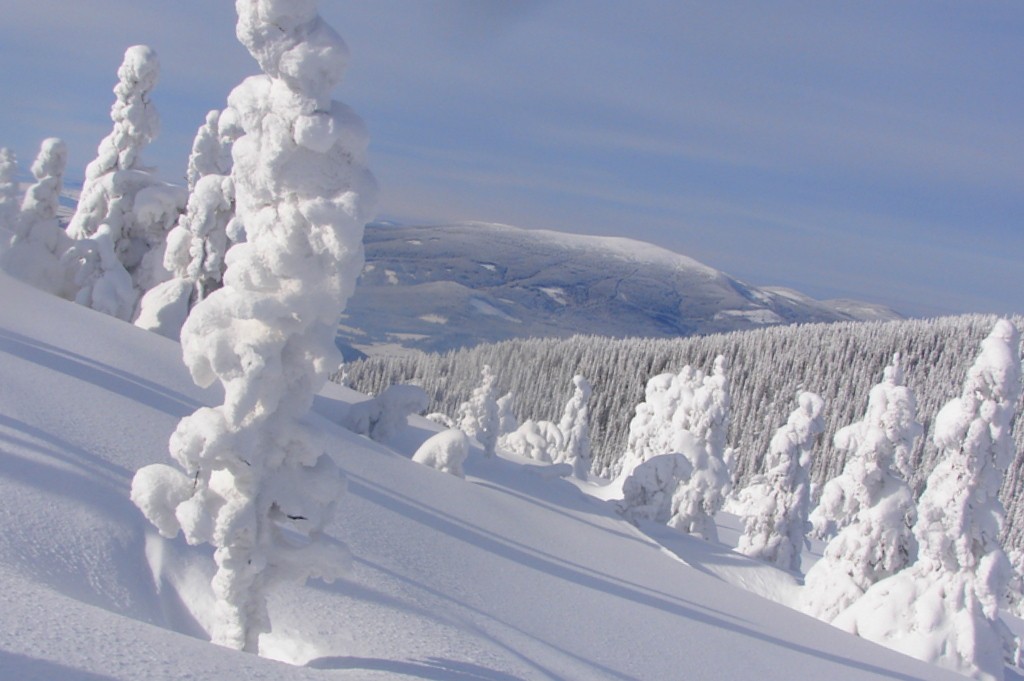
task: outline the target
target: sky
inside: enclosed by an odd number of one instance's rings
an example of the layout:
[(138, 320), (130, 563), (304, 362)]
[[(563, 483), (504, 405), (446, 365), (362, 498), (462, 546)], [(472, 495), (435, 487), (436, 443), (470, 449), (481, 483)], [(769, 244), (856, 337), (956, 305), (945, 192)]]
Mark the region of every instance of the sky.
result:
[[(321, 0), (321, 14), (345, 39), (352, 53), (349, 72), (335, 95), (362, 115), (372, 135), (370, 162), (381, 186), (380, 218), (416, 224), (470, 220), (645, 240), (700, 260), (752, 285), (791, 287), (817, 298), (846, 297), (882, 303), (913, 316), (968, 312), (1024, 313), (1024, 3), (1008, 0), (695, 2), (678, 0)], [(232, 87), (258, 68), (234, 37), (234, 5), (226, 0), (33, 0), (5, 8), (0, 31), (0, 144), (14, 148), (26, 172), (42, 138), (59, 135), (70, 145), (69, 182), (78, 181), (110, 124), (111, 91), (125, 47), (150, 44), (160, 56), (163, 76), (152, 96), (162, 118), (161, 134), (143, 156), (168, 181), (181, 181), (193, 135), (209, 109), (222, 108)]]

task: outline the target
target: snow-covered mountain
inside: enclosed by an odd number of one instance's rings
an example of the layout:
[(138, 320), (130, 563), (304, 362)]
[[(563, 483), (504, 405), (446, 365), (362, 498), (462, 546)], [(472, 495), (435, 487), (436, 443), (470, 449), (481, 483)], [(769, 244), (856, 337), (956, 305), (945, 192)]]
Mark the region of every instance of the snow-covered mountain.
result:
[(370, 354), (407, 348), (439, 351), (517, 337), (560, 337), (578, 335), (673, 337), (801, 322), (894, 319), (899, 315), (886, 307), (848, 300), (818, 301), (789, 289), (752, 287), (690, 258), (644, 242), (623, 238), (585, 236), (481, 223), (434, 226), (368, 225), (365, 237), (366, 267), (355, 295), (348, 306), (338, 340)]
[(264, 653), (290, 665), (208, 644), (211, 550), (160, 538), (127, 497), (133, 472), (147, 463), (168, 462), (167, 439), (179, 419), (199, 406), (220, 403), (218, 391), (197, 389), (188, 378), (177, 343), (0, 277), (0, 492), (0, 678), (22, 681), (123, 681), (179, 679), (427, 679), (442, 681), (764, 679), (951, 679), (962, 678), (855, 638), (735, 586), (742, 583), (768, 595), (796, 584), (792, 576), (664, 527), (645, 534), (618, 517), (587, 483), (572, 484), (520, 459), (483, 459), (477, 450), (467, 463), (467, 479), (452, 477), (411, 462), (407, 455), (437, 427), (415, 418), (388, 448), (334, 425), (360, 395), (333, 385), (317, 399), (315, 420), (326, 430), (331, 454), (348, 477), (349, 490), (328, 533), (348, 544), (354, 556), (352, 571), (340, 582), (282, 588), (270, 600), (273, 631), (261, 642)]

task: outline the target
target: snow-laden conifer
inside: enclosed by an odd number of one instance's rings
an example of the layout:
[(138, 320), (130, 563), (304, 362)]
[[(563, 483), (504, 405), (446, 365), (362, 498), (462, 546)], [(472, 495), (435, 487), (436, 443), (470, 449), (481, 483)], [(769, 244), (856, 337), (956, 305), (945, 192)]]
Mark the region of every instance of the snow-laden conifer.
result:
[(684, 454), (691, 464), (691, 471), (687, 479), (680, 479), (671, 499), (669, 525), (709, 540), (717, 540), (717, 532), (713, 519), (722, 506), (731, 486), (731, 478), (726, 462), (726, 437), (731, 399), (725, 357), (719, 356), (715, 361), (713, 373), (708, 375), (687, 365), (678, 375), (669, 373), (656, 376), (648, 381), (644, 402), (636, 407), (636, 413), (630, 425), (629, 444), (617, 482), (623, 485), (638, 466), (656, 456), (673, 453)]
[(519, 423), (513, 409), (513, 396), (510, 391), (497, 400), (499, 424), (499, 438), (514, 431), (519, 427)]
[[(313, 0), (237, 0), (237, 35), (265, 73), (245, 80), (228, 97), (246, 133), (234, 144), (232, 173), (238, 214), (245, 224), (247, 240), (229, 251), (224, 285), (196, 306), (182, 329), (183, 356), (195, 382), (205, 386), (219, 380), (225, 392), (224, 405), (202, 409), (183, 419), (170, 440), (171, 455), (185, 470), (168, 494), (149, 487), (141, 470), (133, 486), (133, 498), (166, 534), (180, 526), (189, 542), (214, 544), (217, 571), (212, 584), (217, 603), (213, 641), (229, 647), (257, 651), (260, 632), (268, 631), (267, 591), (280, 579), (334, 578), (345, 568), (345, 547), (323, 534), (344, 488), (343, 476), (325, 449), (329, 445), (308, 415), (314, 395), (341, 361), (333, 340), (339, 317), (363, 264), (362, 237), (364, 223), (371, 218), (376, 186), (364, 163), (367, 140), (363, 124), (349, 108), (330, 99), (330, 92), (342, 76), (349, 55), (343, 40), (319, 17)], [(181, 496), (180, 483), (188, 485), (188, 498), (169, 509)]]
[(210, 293), (222, 285), (227, 251), (241, 230), (235, 218), (234, 183), (230, 176), (232, 145), (241, 133), (234, 110), (229, 108), (223, 111), (211, 111), (197, 133), (188, 165), (189, 196), (185, 210), (167, 236), (163, 265), (171, 277), (147, 291), (141, 299), (135, 325), (174, 339), (179, 339), (181, 327), (190, 310)]
[(801, 554), (809, 527), (808, 519), (810, 498), (809, 468), (815, 440), (824, 428), (822, 417), (824, 403), (820, 397), (810, 392), (803, 392), (798, 397), (798, 407), (790, 415), (785, 425), (778, 429), (772, 439), (766, 462), (767, 471), (753, 479), (752, 483), (740, 492), (739, 501), (744, 511), (743, 516), (744, 530), (738, 542), (737, 551), (784, 569), (796, 572), (800, 570)]
[(667, 524), (692, 534), (697, 534), (709, 540), (718, 541), (714, 517), (722, 507), (731, 488), (731, 475), (726, 460), (728, 455), (726, 441), (730, 414), (731, 398), (725, 358), (720, 355), (715, 360), (712, 374), (702, 377), (699, 385), (694, 392), (692, 405), (689, 411), (684, 413), (686, 421), (678, 424), (682, 428), (677, 432), (674, 450), (683, 453), (689, 460), (693, 469), (688, 479), (680, 484), (672, 498), (672, 516)]
[[(114, 87), (115, 101), (110, 112), (114, 130), (99, 144), (97, 157), (88, 166), (77, 209), (68, 226), (67, 235), (80, 242), (65, 255), (66, 265), (74, 270), (74, 279), (79, 290), (74, 299), (85, 305), (109, 312), (116, 307), (116, 315), (129, 321), (134, 315), (137, 299), (145, 291), (167, 278), (162, 262), (166, 236), (185, 204), (187, 193), (184, 189), (160, 182), (142, 162), (140, 152), (157, 134), (160, 122), (149, 95), (158, 78), (159, 66), (155, 52), (149, 46), (138, 45), (128, 48), (118, 72), (119, 83)], [(112, 286), (118, 288), (118, 298), (124, 298), (126, 293), (120, 285), (123, 276), (116, 265), (103, 255), (109, 247), (91, 242), (101, 230), (112, 240), (117, 262), (131, 277), (133, 299), (127, 303), (112, 305), (108, 293)]]
[(16, 215), (12, 225), (13, 237), (10, 246), (0, 257), (0, 268), (12, 275), (38, 288), (57, 295), (66, 295), (67, 283), (61, 257), (71, 244), (60, 224), (57, 215), (67, 159), (66, 143), (57, 138), (47, 138), (42, 144), (31, 169), (36, 181), (27, 190), (20, 210)]
[(842, 527), (828, 544), (822, 559), (807, 572), (802, 596), (803, 610), (820, 619), (830, 621), (857, 599), (873, 584), (902, 570), (916, 558), (917, 546), (912, 530), (917, 515), (913, 495), (900, 471), (906, 469), (909, 454), (922, 428), (917, 421), (914, 395), (903, 383), (902, 368), (897, 354), (884, 372), (883, 380), (870, 391), (865, 418), (837, 432), (836, 446), (850, 452), (843, 474), (826, 485), (826, 492), (837, 487), (844, 492), (841, 508), (850, 514), (840, 516), (832, 506), (822, 515)]
[(3, 146), (0, 150), (0, 229), (12, 230), (20, 208), (18, 186), (16, 178), (17, 172), (17, 161), (16, 156), (12, 150)]
[(574, 476), (582, 480), (587, 480), (590, 468), (590, 454), (589, 401), (592, 391), (590, 384), (583, 376), (577, 375), (573, 377), (574, 394), (566, 404), (558, 427), (564, 437), (564, 446), (555, 458), (555, 463), (569, 463), (573, 468)]
[(919, 503), (914, 533), (920, 545), (918, 560), (909, 568), (875, 584), (862, 597), (834, 620), (835, 625), (868, 639), (981, 680), (1002, 679), (1006, 631), (999, 618), (998, 609), (1006, 590), (1012, 568), (998, 540), (1003, 522), (1003, 507), (997, 496), (1003, 476), (1014, 455), (1010, 431), (1021, 393), (1020, 335), (1008, 320), (999, 320), (982, 344), (981, 350), (964, 383), (961, 396), (948, 402), (936, 418), (934, 439), (944, 456), (929, 476)]
[[(916, 441), (923, 431), (916, 419), (916, 400), (912, 391), (904, 385), (900, 355), (896, 353), (891, 364), (885, 370), (882, 382), (873, 387), (869, 395), (867, 412), (863, 420), (840, 429), (835, 435), (833, 444), (836, 449), (847, 454), (847, 463), (843, 472), (823, 485), (819, 503), (810, 516), (815, 537), (828, 538), (851, 522), (858, 512), (862, 498), (861, 493), (865, 476), (873, 476), (874, 464), (869, 464), (866, 471), (862, 460), (865, 455), (870, 459), (884, 461), (884, 469), (903, 480), (907, 480), (911, 472), (910, 459)], [(880, 455), (873, 454), (874, 448), (882, 451)]]
[(486, 456), (494, 456), (500, 426), (499, 413), (497, 402), (497, 378), (489, 365), (484, 365), (481, 371), (481, 382), (473, 391), (470, 399), (460, 405), (457, 419), (458, 427), (471, 438), (475, 438), (482, 446)]
[(229, 108), (222, 111), (212, 110), (208, 112), (203, 124), (199, 128), (194, 138), (186, 172), (187, 188), (192, 192), (201, 178), (210, 175), (230, 176), (232, 164), (231, 149), (234, 142), (242, 133), (234, 111)]

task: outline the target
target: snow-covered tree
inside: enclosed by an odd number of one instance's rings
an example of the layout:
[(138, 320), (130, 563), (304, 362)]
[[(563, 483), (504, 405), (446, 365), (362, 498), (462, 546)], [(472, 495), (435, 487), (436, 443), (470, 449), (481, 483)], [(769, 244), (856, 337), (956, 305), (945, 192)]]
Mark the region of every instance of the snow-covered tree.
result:
[(115, 101), (111, 110), (111, 118), (114, 124), (112, 132), (99, 144), (97, 157), (86, 167), (86, 175), (77, 210), (68, 227), (69, 235), (77, 239), (87, 238), (93, 235), (102, 223), (109, 221), (125, 208), (121, 203), (126, 197), (113, 193), (116, 171), (147, 171), (141, 162), (140, 151), (157, 136), (159, 129), (159, 116), (149, 96), (159, 77), (159, 64), (155, 51), (144, 45), (135, 45), (126, 50), (123, 61), (118, 70), (118, 82), (114, 89)]
[(413, 461), (461, 478), (465, 477), (463, 466), (468, 454), (469, 446), (468, 438), (464, 432), (458, 429), (450, 429), (436, 434), (427, 439), (417, 450), (412, 457)]
[(17, 171), (17, 159), (13, 151), (3, 146), (0, 150), (0, 229), (12, 229), (19, 212), (18, 184), (16, 179)]
[(920, 545), (918, 560), (909, 568), (875, 584), (863, 596), (835, 619), (834, 625), (881, 644), (981, 680), (1003, 679), (1006, 632), (997, 612), (1006, 590), (1011, 568), (999, 540), (1004, 510), (998, 496), (1003, 476), (1014, 455), (1010, 432), (1021, 393), (1020, 335), (1008, 320), (999, 320), (982, 344), (981, 350), (964, 383), (961, 396), (948, 402), (936, 417), (934, 439), (944, 456), (929, 476), (919, 503), (914, 533)]
[(593, 391), (589, 383), (582, 375), (575, 375), (573, 381), (575, 390), (573, 395), (564, 407), (563, 414), (558, 426), (564, 437), (564, 446), (555, 458), (556, 462), (563, 462), (572, 465), (575, 477), (582, 480), (587, 480), (590, 467), (590, 435), (588, 402)]
[[(217, 570), (212, 586), (217, 601), (214, 642), (255, 652), (261, 632), (268, 631), (267, 590), (282, 579), (335, 578), (346, 564), (344, 547), (324, 534), (344, 488), (342, 475), (325, 449), (329, 445), (308, 414), (314, 396), (342, 359), (334, 343), (337, 322), (363, 265), (362, 233), (371, 216), (377, 186), (364, 164), (367, 139), (363, 123), (349, 108), (329, 98), (342, 75), (349, 55), (343, 40), (320, 18), (313, 0), (237, 0), (237, 35), (265, 73), (247, 79), (229, 95), (229, 104), (238, 114), (245, 134), (234, 144), (232, 173), (238, 214), (245, 226), (247, 241), (230, 249), (223, 286), (195, 307), (182, 329), (183, 357), (198, 385), (222, 384), (226, 402), (182, 419), (170, 441), (171, 455), (187, 471), (174, 478), (162, 466), (152, 475), (142, 468), (133, 485), (133, 499), (166, 535), (180, 528), (191, 543), (213, 543)], [(151, 486), (147, 482), (171, 477), (173, 483)]]
[(810, 498), (809, 467), (815, 439), (824, 429), (822, 414), (824, 403), (820, 397), (810, 392), (803, 392), (798, 397), (798, 408), (792, 412), (786, 424), (776, 431), (772, 439), (766, 461), (767, 471), (753, 479), (751, 484), (740, 492), (739, 501), (744, 511), (744, 530), (738, 542), (737, 550), (744, 554), (764, 561), (786, 570), (799, 572), (801, 563), (801, 554), (809, 527), (808, 519)]
[(510, 391), (497, 400), (499, 423), (499, 437), (514, 431), (520, 426), (513, 410), (513, 396)]
[(496, 376), (489, 365), (484, 365), (481, 372), (481, 381), (478, 387), (474, 389), (469, 400), (460, 405), (457, 419), (458, 427), (470, 437), (476, 439), (483, 447), (486, 456), (494, 456), (500, 426), (497, 393)]
[[(137, 299), (144, 292), (167, 277), (162, 261), (166, 237), (185, 204), (187, 193), (185, 189), (161, 182), (142, 164), (140, 152), (157, 135), (159, 124), (157, 114), (149, 95), (158, 78), (159, 66), (155, 52), (149, 46), (137, 45), (128, 49), (118, 72), (119, 83), (114, 87), (115, 101), (110, 112), (114, 130), (99, 144), (97, 157), (88, 166), (77, 209), (68, 226), (67, 235), (81, 242), (65, 256), (66, 265), (73, 269), (78, 292), (74, 297), (80, 303), (109, 312), (116, 306), (118, 316), (129, 321), (134, 314)], [(123, 277), (117, 266), (101, 255), (108, 250), (107, 245), (90, 242), (104, 227), (112, 242), (117, 261), (132, 279), (131, 303), (112, 306), (105, 291), (119, 286)], [(122, 299), (126, 292), (119, 290)]]
[(722, 507), (731, 488), (731, 474), (726, 462), (727, 454), (726, 440), (730, 413), (731, 398), (725, 358), (720, 355), (715, 360), (713, 374), (700, 378), (700, 384), (693, 393), (692, 405), (685, 414), (686, 420), (678, 425), (683, 427), (677, 432), (673, 449), (684, 454), (690, 461), (693, 471), (687, 480), (678, 487), (672, 498), (672, 516), (667, 524), (692, 534), (697, 534), (710, 541), (718, 541), (714, 517)]
[(909, 454), (922, 428), (916, 420), (916, 404), (913, 393), (904, 385), (902, 368), (897, 354), (884, 372), (883, 380), (870, 391), (865, 417), (861, 420), (839, 431), (836, 436), (836, 446), (851, 453), (842, 475), (830, 482), (825, 491), (838, 479), (844, 496), (840, 508), (850, 515), (839, 516), (833, 506), (824, 515), (842, 528), (826, 547), (823, 558), (808, 571), (802, 593), (803, 610), (820, 619), (830, 621), (857, 599), (873, 584), (902, 570), (916, 558), (917, 544), (912, 531), (917, 516), (912, 491), (899, 471), (906, 470)]
[(616, 484), (624, 484), (637, 466), (656, 456), (672, 453), (682, 453), (690, 462), (692, 471), (688, 478), (681, 481), (672, 496), (669, 525), (712, 541), (717, 541), (717, 532), (713, 518), (723, 505), (731, 486), (731, 475), (725, 462), (730, 400), (726, 358), (720, 356), (715, 359), (713, 374), (708, 375), (687, 365), (678, 375), (669, 373), (658, 375), (648, 381), (645, 394), (645, 401), (636, 407), (636, 413), (631, 423), (628, 446)]
[(59, 295), (66, 294), (67, 283), (61, 257), (71, 243), (58, 221), (57, 213), (67, 159), (67, 147), (61, 139), (49, 138), (43, 141), (31, 169), (36, 181), (26, 192), (21, 208), (12, 225), (14, 235), (9, 248), (0, 255), (0, 268), (12, 275), (40, 289)]
[(171, 278), (148, 290), (141, 299), (135, 325), (178, 340), (181, 327), (190, 310), (207, 295), (221, 286), (225, 269), (225, 254), (240, 230), (235, 219), (234, 185), (230, 176), (231, 160), (231, 147), (241, 132), (234, 110), (229, 108), (222, 111), (211, 111), (197, 133), (188, 165), (189, 196), (185, 211), (168, 234), (163, 263)]
[(232, 163), (231, 156), (231, 148), (234, 142), (242, 133), (237, 117), (232, 109), (221, 110), (212, 110), (207, 113), (204, 123), (198, 129), (194, 139), (186, 173), (187, 186), (190, 192), (194, 191), (199, 179), (209, 175), (230, 176)]
[(873, 453), (876, 448), (882, 452), (880, 458), (885, 462), (885, 470), (904, 480), (909, 478), (911, 471), (910, 459), (916, 441), (923, 431), (921, 424), (916, 421), (916, 399), (911, 390), (903, 385), (904, 380), (900, 357), (898, 352), (884, 373), (882, 382), (873, 387), (869, 395), (867, 412), (863, 420), (840, 429), (834, 437), (834, 448), (847, 454), (847, 463), (843, 473), (830, 480), (823, 486), (819, 503), (810, 516), (814, 535), (820, 538), (828, 538), (851, 522), (856, 515), (862, 498), (859, 493), (865, 475), (872, 475), (873, 464), (868, 464), (869, 470), (865, 470), (863, 462), (855, 463), (866, 454), (872, 460), (880, 457)]

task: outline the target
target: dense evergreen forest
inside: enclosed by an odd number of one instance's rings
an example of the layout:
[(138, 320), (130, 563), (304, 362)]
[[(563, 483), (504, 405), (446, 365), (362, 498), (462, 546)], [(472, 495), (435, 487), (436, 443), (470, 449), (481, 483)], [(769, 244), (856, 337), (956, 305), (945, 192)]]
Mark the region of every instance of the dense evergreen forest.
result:
[[(439, 354), (418, 353), (397, 357), (376, 357), (346, 365), (346, 379), (355, 389), (374, 394), (395, 383), (412, 383), (424, 387), (432, 401), (430, 410), (452, 415), (480, 381), (481, 368), (487, 363), (496, 371), (500, 392), (511, 392), (517, 418), (557, 420), (562, 405), (573, 392), (572, 376), (582, 373), (594, 387), (590, 404), (594, 473), (612, 475), (625, 448), (634, 407), (643, 400), (646, 381), (659, 373), (680, 371), (686, 364), (709, 372), (717, 354), (728, 358), (733, 404), (729, 443), (736, 450), (735, 475), (739, 487), (760, 470), (771, 436), (793, 408), (798, 390), (812, 390), (825, 399), (826, 430), (819, 443), (811, 475), (818, 486), (842, 471), (846, 455), (832, 446), (834, 432), (862, 416), (870, 389), (894, 354), (900, 352), (908, 386), (915, 392), (925, 434), (914, 447), (912, 487), (919, 493), (939, 454), (931, 440), (931, 422), (944, 403), (959, 394), (965, 375), (978, 352), (979, 343), (993, 327), (995, 316), (971, 315), (923, 320), (798, 325), (679, 339), (614, 339), (581, 335), (567, 339), (520, 339)], [(1007, 544), (1024, 547), (1024, 460), (1020, 456), (1008, 473), (1002, 492), (1007, 509)], [(1014, 429), (1018, 452), (1024, 452), (1024, 427)], [(1022, 329), (1024, 317), (1012, 319)]]

